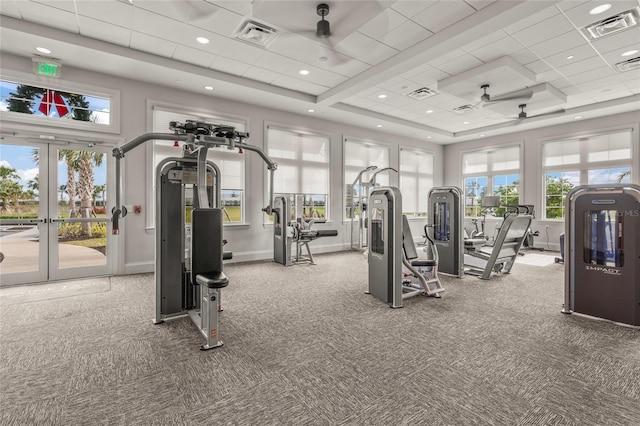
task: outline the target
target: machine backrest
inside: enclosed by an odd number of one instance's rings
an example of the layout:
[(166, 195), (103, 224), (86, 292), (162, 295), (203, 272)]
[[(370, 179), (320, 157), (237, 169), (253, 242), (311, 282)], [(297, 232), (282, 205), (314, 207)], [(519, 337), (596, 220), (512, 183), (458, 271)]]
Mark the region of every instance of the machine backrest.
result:
[(410, 260), (418, 258), (418, 255), (416, 250), (414, 241), (411, 232), (408, 220), (406, 215), (402, 215), (403, 223), (402, 229), (403, 235), (403, 248), (406, 259)]
[(192, 231), (191, 240), (191, 272), (192, 282), (195, 283), (195, 277), (199, 274), (223, 271), (223, 214), (222, 209), (212, 208), (200, 208), (192, 210), (192, 218), (191, 227)]
[(504, 220), (494, 243), (494, 249), (500, 249), (500, 257), (507, 255), (512, 255), (517, 254), (523, 241), (526, 236), (532, 220), (532, 216), (528, 215), (509, 215)]

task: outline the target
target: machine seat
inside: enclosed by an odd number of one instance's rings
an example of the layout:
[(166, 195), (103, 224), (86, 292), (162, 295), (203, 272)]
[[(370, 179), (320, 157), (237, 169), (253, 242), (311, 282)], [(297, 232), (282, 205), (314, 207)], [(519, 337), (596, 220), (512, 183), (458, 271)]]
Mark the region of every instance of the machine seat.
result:
[(420, 267), (433, 267), (437, 265), (437, 261), (433, 260), (415, 260), (411, 261), (411, 266)]
[(209, 288), (222, 288), (226, 287), (230, 283), (228, 279), (222, 271), (213, 271), (211, 272), (201, 273), (196, 276), (196, 283), (200, 285), (205, 286)]
[(317, 233), (317, 237), (330, 237), (339, 235), (337, 230), (326, 229), (328, 230), (318, 230)]

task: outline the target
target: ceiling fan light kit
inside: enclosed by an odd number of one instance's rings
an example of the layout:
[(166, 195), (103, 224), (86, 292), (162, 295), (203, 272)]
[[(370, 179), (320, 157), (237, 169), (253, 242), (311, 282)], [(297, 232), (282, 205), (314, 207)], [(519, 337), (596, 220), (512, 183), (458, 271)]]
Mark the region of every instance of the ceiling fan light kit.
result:
[(321, 16), (321, 20), (317, 22), (317, 29), (316, 33), (318, 37), (325, 38), (329, 37), (331, 35), (330, 28), (330, 23), (324, 19), (329, 13), (329, 7), (326, 3), (318, 4), (316, 9), (319, 16)]

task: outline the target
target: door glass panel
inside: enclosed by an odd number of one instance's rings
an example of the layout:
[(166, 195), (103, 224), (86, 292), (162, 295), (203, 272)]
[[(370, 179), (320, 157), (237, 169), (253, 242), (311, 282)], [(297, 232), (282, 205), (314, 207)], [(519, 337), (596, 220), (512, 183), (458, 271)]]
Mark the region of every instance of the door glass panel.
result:
[(39, 176), (39, 161), (41, 153), (39, 147), (19, 145), (0, 144), (0, 275), (17, 273), (34, 272), (39, 270), (39, 247), (40, 235), (38, 223), (28, 223), (40, 217)]
[[(106, 265), (107, 233), (106, 195), (107, 191), (106, 182), (106, 157), (104, 153), (89, 151), (66, 149), (58, 149), (57, 216), (65, 222), (59, 223), (57, 231), (59, 268), (64, 268)], [(93, 222), (87, 222), (86, 219), (93, 219)]]

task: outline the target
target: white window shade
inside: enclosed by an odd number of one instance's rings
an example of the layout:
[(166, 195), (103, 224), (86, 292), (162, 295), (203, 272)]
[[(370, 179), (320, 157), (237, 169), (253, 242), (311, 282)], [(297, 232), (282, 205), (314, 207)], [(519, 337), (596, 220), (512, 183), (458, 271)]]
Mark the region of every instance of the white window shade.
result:
[(401, 177), (401, 192), (404, 196), (402, 200), (402, 207), (404, 212), (418, 212), (418, 200), (415, 196), (418, 192), (418, 179), (414, 175), (409, 177)]
[(631, 140), (629, 131), (628, 132), (605, 135), (601, 135), (591, 138), (587, 142), (588, 162), (596, 162), (618, 160), (626, 160), (631, 159)]
[(400, 152), (400, 188), (403, 195), (403, 211), (409, 214), (413, 213), (422, 216), (427, 213), (428, 199), (428, 191), (433, 187), (434, 161), (434, 155), (423, 151), (402, 148)]
[(490, 153), (491, 163), (492, 166), (491, 169), (493, 171), (516, 170), (520, 168), (520, 147), (518, 146), (511, 147), (502, 149), (497, 149)]
[(278, 169), (275, 174), (274, 191), (278, 193), (317, 194), (329, 194), (330, 179), (329, 170), (329, 150), (330, 138), (320, 135), (300, 132), (269, 126), (267, 130), (267, 138), (268, 154), (278, 165)]
[(543, 149), (543, 163), (545, 167), (548, 167), (580, 163), (580, 142), (576, 140), (577, 141), (564, 141), (545, 143)]
[(488, 152), (475, 152), (473, 153), (467, 153), (463, 154), (462, 158), (463, 164), (463, 174), (469, 174), (482, 173), (488, 170)]

